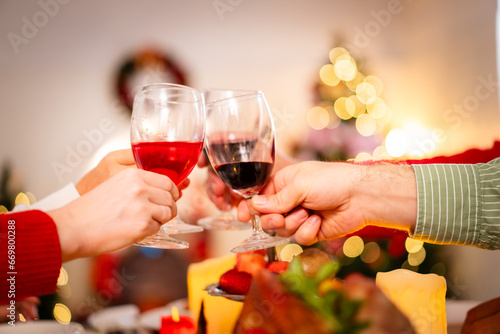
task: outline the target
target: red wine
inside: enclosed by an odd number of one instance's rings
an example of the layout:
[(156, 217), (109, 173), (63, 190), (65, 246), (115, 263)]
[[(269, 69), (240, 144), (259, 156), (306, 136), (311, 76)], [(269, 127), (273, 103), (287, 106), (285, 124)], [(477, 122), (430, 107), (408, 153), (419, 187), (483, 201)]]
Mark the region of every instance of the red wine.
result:
[(132, 144), (132, 148), (135, 160), (138, 167), (145, 170), (158, 173), (167, 176), (177, 185), (186, 179), (194, 168), (199, 158), (203, 144), (202, 142), (141, 142)]
[(225, 183), (229, 187), (243, 195), (256, 193), (262, 189), (272, 172), (273, 164), (268, 162), (245, 161), (247, 162), (243, 162), (229, 163), (216, 166), (216, 171), (219, 176)]

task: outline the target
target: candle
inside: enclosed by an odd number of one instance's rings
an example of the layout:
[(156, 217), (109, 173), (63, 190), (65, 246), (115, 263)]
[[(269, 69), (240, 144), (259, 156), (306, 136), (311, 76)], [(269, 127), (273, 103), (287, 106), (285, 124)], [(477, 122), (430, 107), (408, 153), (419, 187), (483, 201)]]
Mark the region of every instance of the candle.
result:
[(222, 297), (211, 296), (203, 289), (209, 284), (218, 282), (221, 275), (228, 270), (234, 268), (236, 261), (236, 257), (234, 253), (229, 255), (208, 259), (204, 261), (190, 264), (188, 271), (188, 290), (189, 308), (196, 322), (199, 315), (202, 299), (204, 302), (204, 311), (208, 326), (207, 333), (232, 333), (234, 326), (241, 311), (243, 303), (232, 301)]
[(418, 334), (424, 334), (447, 333), (446, 312), (446, 303), (445, 299), (446, 291), (446, 281), (444, 277), (433, 274), (421, 274), (411, 271), (402, 269), (398, 269), (390, 272), (377, 273), (376, 280), (376, 284), (386, 295), (408, 318)]
[(172, 311), (172, 315), (162, 317), (161, 326), (159, 334), (196, 334), (196, 328), (193, 319), (187, 316), (180, 316), (177, 308), (173, 306)]

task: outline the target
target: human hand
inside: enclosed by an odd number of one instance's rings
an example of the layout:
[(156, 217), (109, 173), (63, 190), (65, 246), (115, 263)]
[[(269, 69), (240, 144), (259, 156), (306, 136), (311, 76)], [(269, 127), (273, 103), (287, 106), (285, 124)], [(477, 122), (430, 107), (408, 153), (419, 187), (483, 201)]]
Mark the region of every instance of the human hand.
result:
[(56, 224), (61, 245), (62, 258), (63, 262), (80, 257), (92, 256), (113, 251), (129, 245), (157, 232), (161, 225), (167, 222), (177, 215), (177, 208), (175, 202), (179, 197), (179, 190), (170, 179), (162, 175), (138, 169), (129, 168), (112, 177), (83, 196), (61, 208), (48, 212)]
[[(270, 180), (262, 191), (263, 196), (254, 196), (251, 201), (251, 206), (261, 214), (262, 228), (275, 230), (279, 235), (288, 236), (295, 234), (295, 240), (302, 244), (311, 244), (317, 241), (339, 237), (356, 231), (369, 224), (410, 230), (416, 219), (416, 189), (415, 178), (411, 167), (394, 165), (372, 166), (360, 166), (347, 163), (335, 163), (310, 161), (289, 166), (277, 172)], [(247, 205), (240, 204), (238, 208), (238, 218), (243, 221), (250, 217)]]
[(499, 297), (480, 304), (468, 311), (467, 316), (462, 328), (462, 334), (472, 334), (479, 333), (483, 334), (494, 333), (498, 333), (498, 324), (500, 324), (500, 297)]
[[(23, 314), (24, 318), (29, 321), (29, 320), (33, 320), (38, 318), (38, 308), (37, 308), (40, 303), (40, 299), (37, 297), (30, 297), (15, 302), (16, 312), (15, 319), (19, 321), (19, 314)], [(0, 322), (6, 321), (11, 321), (10, 314), (10, 310), (7, 308), (11, 305), (4, 305), (0, 307)]]
[(86, 174), (82, 178), (75, 186), (80, 195), (83, 195), (91, 190), (106, 180), (123, 170), (123, 169), (136, 167), (134, 157), (131, 149), (123, 149), (108, 153), (98, 164), (98, 165)]

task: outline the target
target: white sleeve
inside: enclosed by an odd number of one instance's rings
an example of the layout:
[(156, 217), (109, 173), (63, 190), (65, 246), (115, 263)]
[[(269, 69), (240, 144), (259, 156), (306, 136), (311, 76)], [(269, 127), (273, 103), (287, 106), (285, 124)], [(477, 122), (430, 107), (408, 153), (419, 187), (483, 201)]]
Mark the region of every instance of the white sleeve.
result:
[(78, 192), (73, 183), (71, 183), (42, 199), (38, 201), (32, 205), (28, 206), (24, 204), (19, 204), (15, 206), (12, 212), (29, 210), (35, 210), (48, 211), (59, 208), (67, 204), (76, 199), (80, 196)]

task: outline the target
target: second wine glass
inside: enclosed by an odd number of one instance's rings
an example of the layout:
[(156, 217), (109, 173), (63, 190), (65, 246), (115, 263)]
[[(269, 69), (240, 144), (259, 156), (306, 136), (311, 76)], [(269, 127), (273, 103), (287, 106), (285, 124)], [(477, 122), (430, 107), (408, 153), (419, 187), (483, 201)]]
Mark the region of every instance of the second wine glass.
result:
[[(211, 163), (217, 174), (225, 183), (229, 187), (248, 201), (264, 187), (270, 176), (273, 168), (275, 156), (275, 137), (273, 121), (267, 102), (262, 92), (232, 97), (205, 104), (207, 114), (205, 148)], [(271, 236), (262, 229), (259, 216), (252, 212), (252, 234), (247, 241), (231, 250), (233, 252), (242, 252), (273, 247), (279, 244), (290, 242), (290, 238), (276, 237)]]
[[(239, 221), (236, 216), (232, 211), (231, 206), (231, 198), (232, 200), (231, 188), (225, 190), (222, 208), (217, 215), (199, 219), (197, 223), (201, 226), (208, 230), (241, 230), (250, 228), (249, 224), (244, 223)], [(203, 91), (203, 95), (205, 103), (211, 103), (220, 100), (232, 97), (254, 94), (258, 91), (250, 90), (217, 89), (207, 89)], [(214, 173), (216, 169), (211, 165), (205, 148), (204, 153), (211, 169), (208, 173)]]

